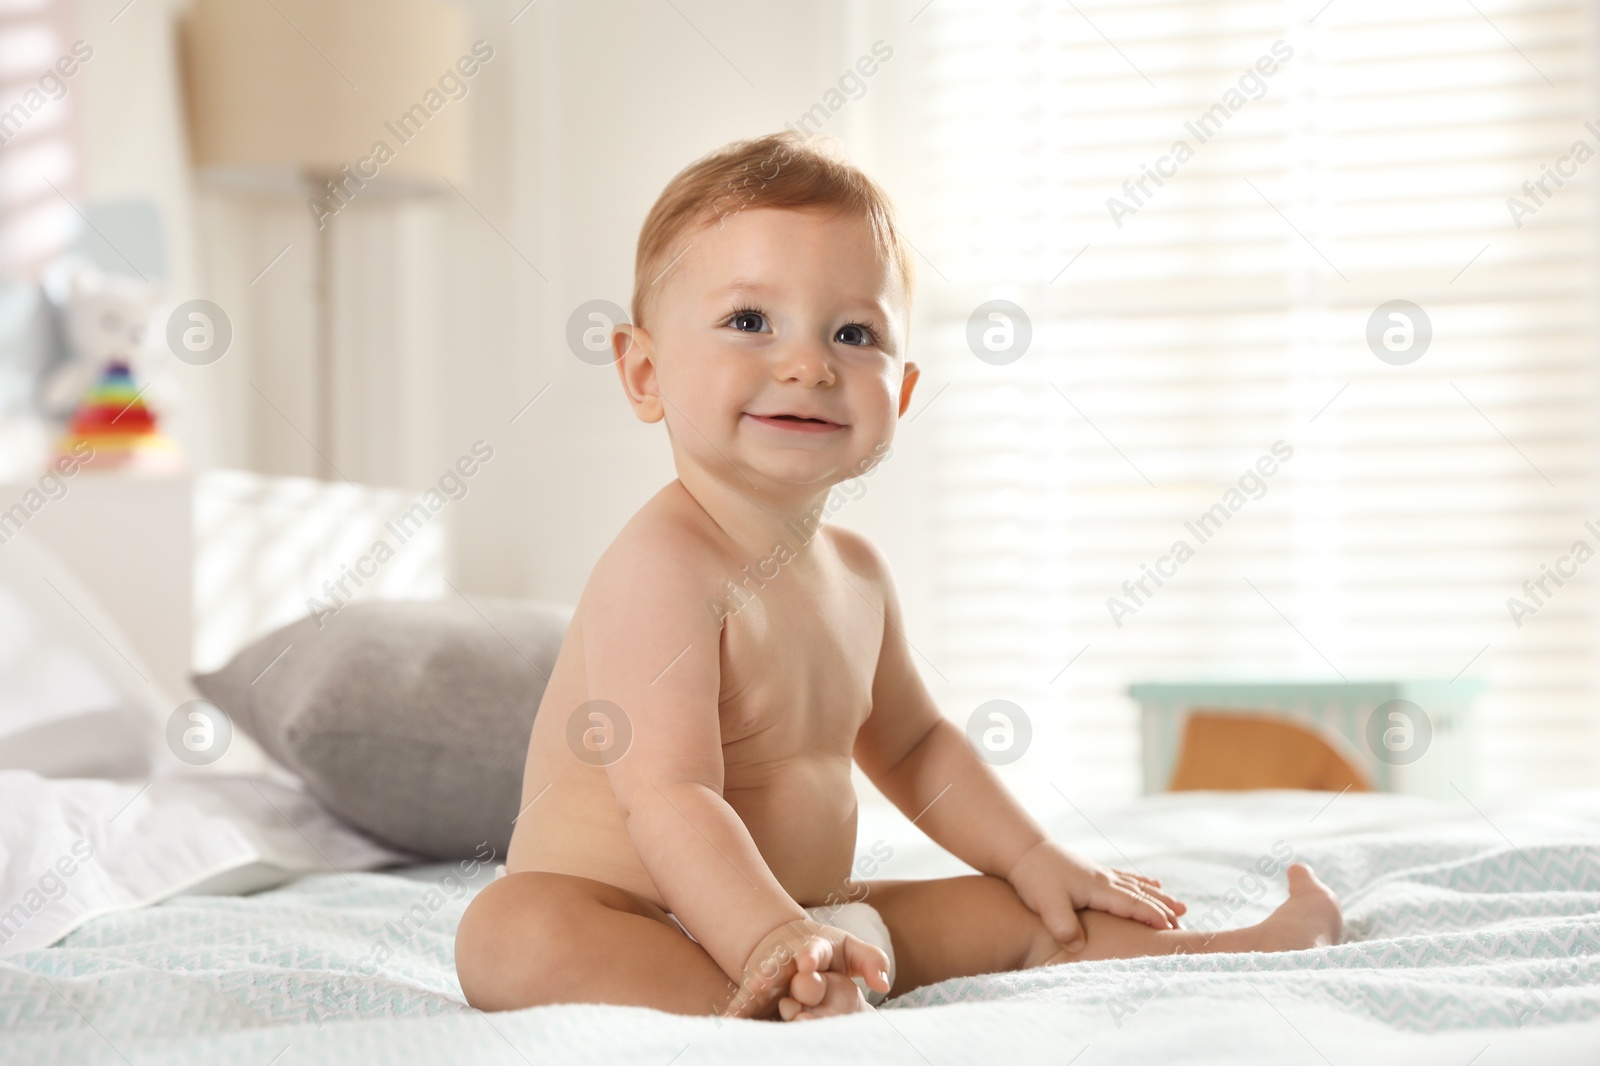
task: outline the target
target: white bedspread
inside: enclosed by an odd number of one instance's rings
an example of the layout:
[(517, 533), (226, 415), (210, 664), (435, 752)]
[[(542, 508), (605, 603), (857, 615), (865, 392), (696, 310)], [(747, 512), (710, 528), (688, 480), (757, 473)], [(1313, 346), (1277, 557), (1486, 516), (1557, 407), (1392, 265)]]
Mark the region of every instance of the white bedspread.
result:
[[(1216, 912), (1227, 927), (1253, 922), (1283, 899), (1282, 875), (1262, 890), (1248, 876), (1260, 856), (1287, 845), (1346, 901), (1347, 936), (1338, 947), (1278, 955), (1193, 956), (1092, 963), (950, 981), (904, 994), (870, 1015), (796, 1025), (689, 1018), (633, 1008), (564, 1005), (490, 1016), (469, 1010), (460, 999), (452, 968), (453, 929), (473, 889), (451, 866), (418, 867), (404, 873), (324, 873), (246, 898), (180, 896), (155, 907), (97, 917), (53, 948), (23, 952), (0, 962), (0, 1057), (9, 1062), (341, 1063), (363, 1061), (638, 1062), (663, 1066), (696, 1062), (1115, 1063), (1455, 1063), (1600, 1062), (1600, 793), (1544, 799), (1516, 806), (1473, 807), (1383, 796), (1272, 794), (1159, 796), (1120, 810), (1071, 809), (1047, 822), (1057, 838), (1098, 858), (1156, 874), (1191, 905), (1191, 921)], [(882, 839), (894, 851), (877, 876), (922, 878), (963, 871), (898, 818), (874, 812), (862, 820), (858, 852)]]

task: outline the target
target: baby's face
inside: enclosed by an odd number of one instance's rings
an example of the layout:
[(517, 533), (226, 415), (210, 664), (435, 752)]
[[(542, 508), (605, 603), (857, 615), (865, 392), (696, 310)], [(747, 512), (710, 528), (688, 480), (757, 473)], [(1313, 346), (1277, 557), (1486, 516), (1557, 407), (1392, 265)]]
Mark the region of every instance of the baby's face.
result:
[(685, 235), (686, 250), (660, 277), (648, 328), (638, 328), (620, 368), (639, 416), (649, 422), (665, 416), (680, 464), (685, 458), (740, 486), (768, 482), (822, 488), (863, 473), (882, 458), (910, 398), (918, 370), (904, 361), (907, 316), (901, 281), (877, 251), (866, 219), (817, 209), (747, 209)]

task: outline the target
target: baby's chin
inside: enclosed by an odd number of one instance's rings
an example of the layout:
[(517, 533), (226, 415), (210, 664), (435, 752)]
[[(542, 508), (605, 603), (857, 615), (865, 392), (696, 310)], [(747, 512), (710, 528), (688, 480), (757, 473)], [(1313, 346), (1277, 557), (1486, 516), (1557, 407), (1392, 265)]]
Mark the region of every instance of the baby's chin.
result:
[(852, 454), (842, 456), (806, 455), (773, 456), (769, 455), (741, 456), (742, 464), (756, 483), (792, 490), (796, 493), (826, 493), (835, 486), (858, 477), (874, 466), (874, 457), (869, 454), (857, 456)]

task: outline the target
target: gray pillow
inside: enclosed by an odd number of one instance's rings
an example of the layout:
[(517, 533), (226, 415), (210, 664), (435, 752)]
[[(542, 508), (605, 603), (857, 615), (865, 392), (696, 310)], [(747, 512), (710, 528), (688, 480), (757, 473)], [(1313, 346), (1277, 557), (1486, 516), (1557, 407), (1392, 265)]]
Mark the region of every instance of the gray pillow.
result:
[(475, 602), (377, 602), (346, 606), (319, 628), (310, 617), (277, 630), (239, 652), (225, 668), (193, 679), (198, 690), (279, 762), (302, 777), (309, 791), (340, 817), (394, 847), (441, 861), (471, 856), (485, 840), (503, 857), (517, 815), (528, 742), (535, 714), (572, 615), (572, 607), (553, 603), (483, 599)]

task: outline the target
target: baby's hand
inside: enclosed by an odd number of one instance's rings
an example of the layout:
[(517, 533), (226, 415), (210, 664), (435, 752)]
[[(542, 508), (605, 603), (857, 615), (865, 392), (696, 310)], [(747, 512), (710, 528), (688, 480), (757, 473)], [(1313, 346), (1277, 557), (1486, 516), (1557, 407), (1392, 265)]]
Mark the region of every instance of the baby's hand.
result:
[(806, 1020), (866, 1011), (870, 1009), (856, 983), (844, 974), (827, 971), (797, 974), (791, 982), (790, 993), (779, 1001), (780, 1016), (786, 1021)]
[(1159, 890), (1160, 881), (1108, 868), (1070, 853), (1048, 839), (1033, 847), (1015, 865), (1006, 877), (1024, 903), (1038, 914), (1053, 937), (1069, 951), (1081, 951), (1085, 938), (1076, 910), (1090, 908), (1145, 923), (1157, 929), (1179, 929), (1177, 918), (1187, 907)]
[(840, 929), (806, 918), (788, 922), (769, 933), (754, 949), (745, 964), (743, 980), (728, 1013), (741, 1017), (765, 1017), (773, 1004), (784, 998), (794, 998), (796, 976), (805, 975), (798, 991), (821, 1002), (832, 990), (816, 983), (830, 974), (842, 976), (859, 998), (860, 993), (850, 978), (860, 975), (872, 988), (888, 993), (887, 956), (882, 950)]

